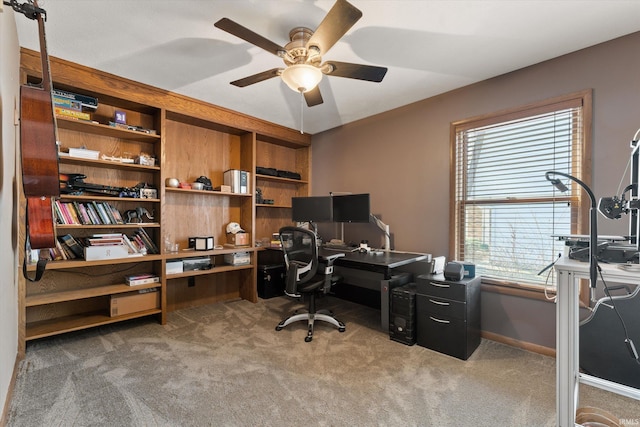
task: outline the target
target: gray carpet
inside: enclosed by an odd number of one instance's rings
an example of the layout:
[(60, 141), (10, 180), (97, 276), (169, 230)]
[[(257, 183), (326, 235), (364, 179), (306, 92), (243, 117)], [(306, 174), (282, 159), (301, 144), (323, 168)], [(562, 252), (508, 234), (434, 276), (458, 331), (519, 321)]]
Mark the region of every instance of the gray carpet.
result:
[[(283, 297), (253, 303), (234, 301), (169, 313), (167, 325), (161, 326), (151, 318), (122, 323), (32, 342), (28, 345), (26, 358), (21, 365), (9, 414), (9, 426), (457, 426), (553, 426), (555, 422), (555, 359), (485, 340), (467, 362), (416, 346), (407, 346), (390, 340), (379, 327), (379, 311), (329, 297), (318, 304), (331, 306), (348, 328), (344, 334), (323, 323), (317, 326), (313, 343), (304, 343), (305, 329), (301, 322), (276, 333), (273, 326), (297, 306), (296, 302)], [(626, 419), (640, 419), (640, 402), (581, 385), (581, 404), (600, 407)]]

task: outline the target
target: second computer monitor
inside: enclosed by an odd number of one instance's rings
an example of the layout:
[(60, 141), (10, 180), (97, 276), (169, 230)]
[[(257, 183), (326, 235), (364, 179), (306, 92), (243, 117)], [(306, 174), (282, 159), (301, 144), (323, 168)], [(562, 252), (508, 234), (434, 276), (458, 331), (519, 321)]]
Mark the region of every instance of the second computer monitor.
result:
[(333, 222), (349, 222), (368, 223), (370, 219), (370, 193), (364, 194), (340, 195), (333, 196)]
[(333, 218), (332, 201), (332, 197), (328, 196), (315, 196), (311, 197), (292, 197), (292, 220), (298, 222), (331, 222)]

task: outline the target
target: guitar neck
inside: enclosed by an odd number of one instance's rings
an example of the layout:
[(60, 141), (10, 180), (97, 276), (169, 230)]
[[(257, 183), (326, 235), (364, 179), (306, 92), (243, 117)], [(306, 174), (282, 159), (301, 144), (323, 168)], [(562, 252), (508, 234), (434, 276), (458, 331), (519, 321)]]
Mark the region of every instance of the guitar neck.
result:
[[(51, 92), (52, 90), (51, 74), (47, 48), (45, 30), (44, 19), (43, 14), (38, 12), (37, 17), (39, 31), (40, 51), (41, 55), (42, 73), (42, 80), (41, 87), (46, 91)], [(38, 5), (36, 0), (34, 0), (34, 6), (39, 9)]]

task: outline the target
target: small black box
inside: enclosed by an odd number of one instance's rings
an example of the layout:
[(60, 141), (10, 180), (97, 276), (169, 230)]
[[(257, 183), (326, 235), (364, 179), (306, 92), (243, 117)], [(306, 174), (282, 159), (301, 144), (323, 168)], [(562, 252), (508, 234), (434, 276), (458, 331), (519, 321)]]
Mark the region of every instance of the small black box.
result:
[(267, 299), (279, 296), (284, 295), (286, 270), (284, 265), (280, 264), (273, 265), (259, 265), (258, 267), (257, 288), (259, 298)]
[(409, 345), (414, 345), (416, 342), (416, 283), (410, 283), (392, 289), (391, 294), (389, 321), (389, 331), (390, 339), (399, 342)]

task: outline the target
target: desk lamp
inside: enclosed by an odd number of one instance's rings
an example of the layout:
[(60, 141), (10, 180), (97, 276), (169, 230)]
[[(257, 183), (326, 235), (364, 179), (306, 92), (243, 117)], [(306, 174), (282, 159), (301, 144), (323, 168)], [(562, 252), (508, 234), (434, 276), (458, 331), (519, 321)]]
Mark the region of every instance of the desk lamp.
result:
[(567, 178), (579, 184), (586, 192), (589, 196), (591, 201), (590, 216), (590, 236), (589, 251), (590, 273), (590, 297), (592, 302), (595, 302), (595, 292), (597, 280), (597, 215), (597, 205), (595, 197), (591, 189), (583, 182), (577, 178), (565, 173), (556, 171), (549, 171), (545, 173), (545, 178), (561, 192), (565, 192), (569, 189), (558, 178), (552, 178), (552, 175), (559, 175)]

